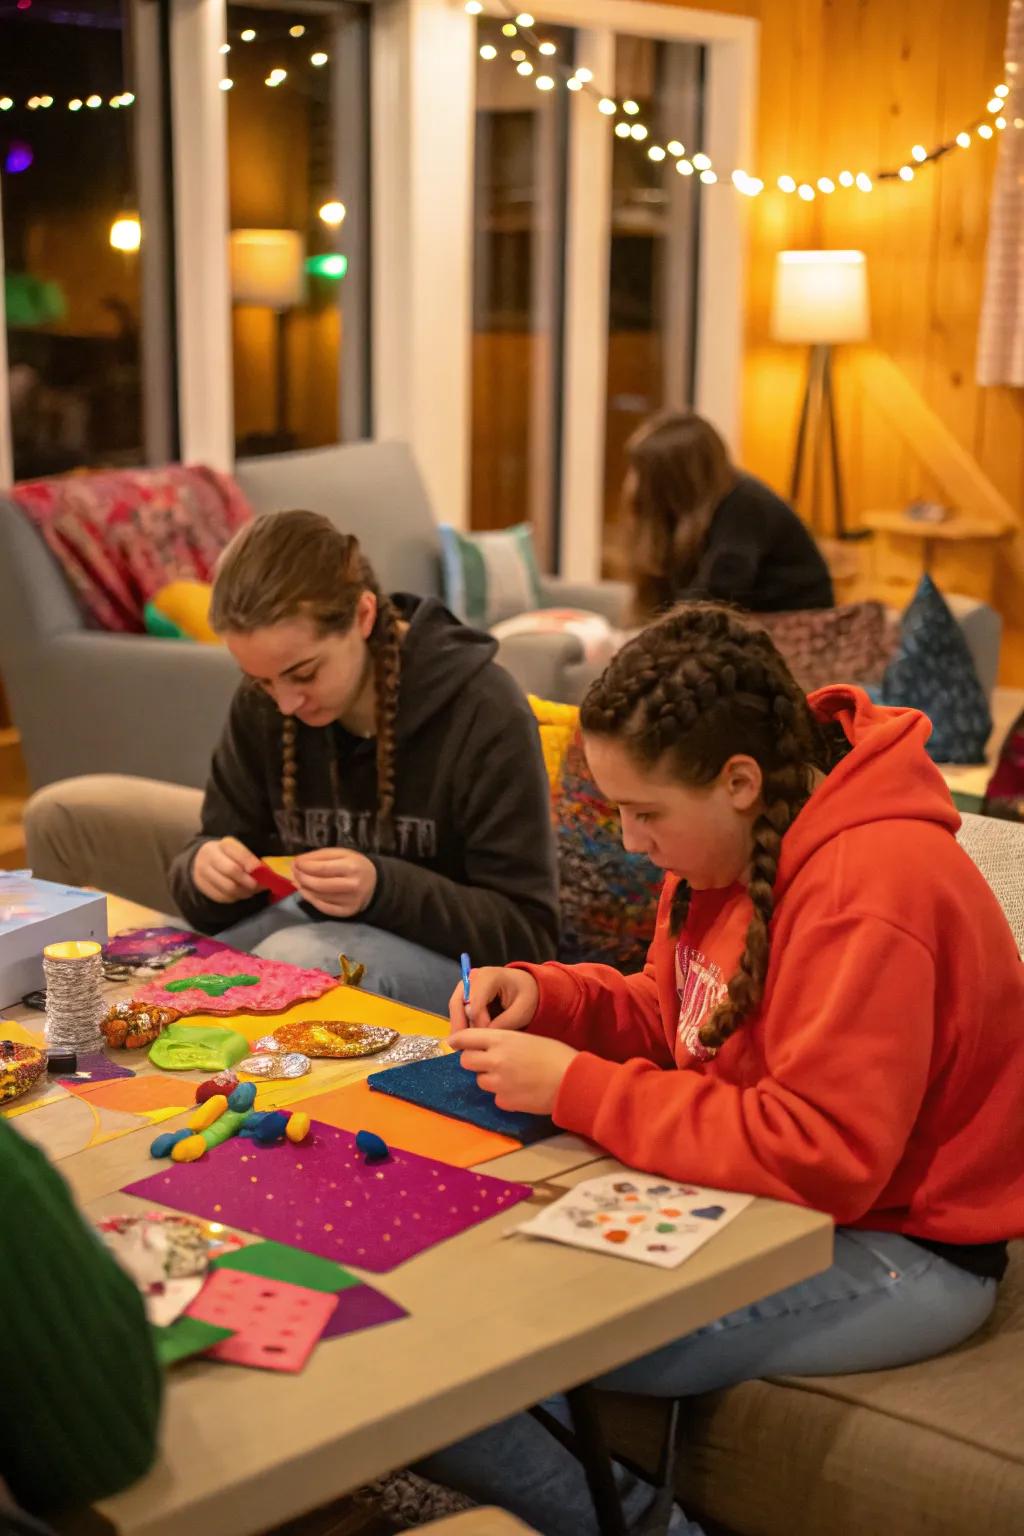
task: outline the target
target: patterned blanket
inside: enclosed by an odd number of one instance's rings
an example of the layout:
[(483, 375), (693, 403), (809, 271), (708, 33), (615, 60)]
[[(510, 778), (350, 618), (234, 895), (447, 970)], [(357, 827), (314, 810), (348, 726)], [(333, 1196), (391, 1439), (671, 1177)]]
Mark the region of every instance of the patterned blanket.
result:
[(15, 487), (10, 496), (39, 532), (80, 599), (91, 627), (117, 632), (144, 633), (143, 611), (146, 603), (165, 585), (177, 579), (211, 580), (217, 558), (231, 536), (253, 516), (241, 491), (230, 477), (205, 467), (176, 465), (155, 469), (104, 471), (24, 483)]

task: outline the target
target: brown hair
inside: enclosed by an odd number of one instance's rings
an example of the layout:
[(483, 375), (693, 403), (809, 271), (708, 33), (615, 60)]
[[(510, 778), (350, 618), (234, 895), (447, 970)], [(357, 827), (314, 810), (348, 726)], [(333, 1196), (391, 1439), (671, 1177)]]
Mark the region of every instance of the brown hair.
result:
[(693, 412), (660, 414), (643, 425), (626, 443), (627, 460), (635, 481), (628, 507), (637, 621), (648, 622), (671, 605), (695, 576), (715, 511), (738, 479), (724, 442), (711, 423)]
[[(377, 598), (377, 617), (368, 641), (375, 675), (378, 836), (386, 848), (392, 845), (395, 789), (395, 724), (400, 676), (400, 638), (398, 614), (387, 596), (383, 594), (355, 536), (340, 533), (326, 516), (296, 509), (259, 516), (237, 533), (221, 555), (213, 587), (209, 623), (217, 633), (248, 633), (299, 617), (309, 618), (319, 634), (347, 633), (354, 623), (359, 597), (368, 590)], [(295, 809), (297, 774), (297, 736), (294, 718), (284, 717), (282, 724), (282, 784), (284, 809)]]
[[(769, 956), (769, 928), (774, 908), (774, 889), (782, 839), (811, 794), (815, 770), (828, 772), (849, 747), (839, 726), (822, 729), (768, 634), (745, 623), (727, 609), (708, 603), (677, 607), (623, 648), (587, 694), (580, 716), (584, 732), (620, 740), (638, 764), (650, 768), (664, 759), (683, 784), (706, 785), (715, 780), (730, 757), (742, 753), (756, 760), (763, 773), (762, 806), (754, 825), (749, 893), (754, 909), (742, 958), (723, 998), (699, 1031), (702, 1044), (718, 1048), (760, 1004)], [(672, 932), (678, 933), (687, 915), (691, 890), (681, 880), (670, 912)]]

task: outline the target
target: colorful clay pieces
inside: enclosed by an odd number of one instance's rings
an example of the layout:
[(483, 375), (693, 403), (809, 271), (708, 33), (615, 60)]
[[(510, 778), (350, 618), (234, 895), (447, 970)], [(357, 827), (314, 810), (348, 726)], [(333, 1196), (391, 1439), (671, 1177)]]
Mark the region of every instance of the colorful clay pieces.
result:
[(244, 1057), (248, 1049), (248, 1043), (242, 1035), (228, 1029), (215, 1026), (188, 1026), (175, 1023), (168, 1026), (152, 1045), (149, 1056), (154, 1065), (164, 1070), (228, 1071)]
[(101, 1019), (100, 1026), (107, 1045), (113, 1048), (140, 1049), (151, 1045), (168, 1025), (180, 1017), (174, 1009), (149, 1006), (132, 1001), (124, 1001), (113, 1004)]
[[(195, 1162), (209, 1151), (236, 1136), (245, 1137), (264, 1147), (287, 1139), (291, 1143), (301, 1143), (310, 1131), (309, 1115), (284, 1111), (257, 1112), (253, 1108), (257, 1089), (253, 1083), (236, 1084), (229, 1094), (211, 1093), (199, 1101), (185, 1128), (158, 1136), (150, 1146), (151, 1157), (160, 1158), (170, 1156), (175, 1163)], [(196, 1092), (200, 1092), (209, 1085), (202, 1083)]]
[(353, 1059), (374, 1055), (391, 1047), (398, 1040), (398, 1032), (388, 1028), (361, 1023), (336, 1020), (315, 1020), (282, 1024), (270, 1035), (263, 1037), (255, 1043), (257, 1052), (298, 1052), (310, 1057), (344, 1059)]
[(241, 974), (233, 976), (216, 973), (204, 973), (199, 975), (164, 981), (167, 992), (176, 993), (197, 989), (203, 992), (210, 998), (221, 998), (228, 992), (235, 988), (256, 986), (259, 982), (259, 977), (251, 974)]
[(5, 1103), (27, 1092), (44, 1075), (47, 1065), (47, 1057), (44, 1051), (28, 1045), (5, 1040), (0, 1042), (0, 1104)]

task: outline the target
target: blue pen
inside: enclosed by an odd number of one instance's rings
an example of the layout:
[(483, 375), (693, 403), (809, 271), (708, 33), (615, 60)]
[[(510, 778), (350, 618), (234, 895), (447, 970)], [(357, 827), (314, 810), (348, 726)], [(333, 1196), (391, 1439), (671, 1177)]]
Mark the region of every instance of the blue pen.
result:
[(467, 1017), (469, 1019), (470, 985), (471, 962), (468, 953), (463, 952), (460, 957), (460, 968), (462, 980), (464, 1001)]

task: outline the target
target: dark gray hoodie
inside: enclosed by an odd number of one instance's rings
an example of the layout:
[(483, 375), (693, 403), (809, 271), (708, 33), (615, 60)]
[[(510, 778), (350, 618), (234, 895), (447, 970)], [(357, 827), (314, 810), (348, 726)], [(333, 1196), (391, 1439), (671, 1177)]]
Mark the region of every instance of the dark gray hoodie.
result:
[[(438, 601), (399, 594), (392, 600), (409, 626), (403, 645), (396, 727), (395, 849), (386, 855), (378, 851), (376, 742), (354, 736), (337, 723), (321, 729), (297, 723), (296, 811), (286, 814), (282, 804), (282, 718), (271, 700), (249, 683), (240, 684), (212, 764), (202, 810), (202, 831), (174, 861), (169, 875), (175, 900), (184, 917), (201, 931), (219, 932), (264, 906), (266, 894), (229, 905), (212, 902), (196, 889), (190, 870), (201, 842), (233, 835), (257, 855), (293, 854), (319, 847), (354, 847), (371, 857), (378, 875), (375, 897), (357, 919), (456, 959), (466, 949), (476, 965), (552, 958), (557, 942), (557, 875), (547, 779), (534, 715), (514, 680), (494, 660), (496, 641), (460, 623)], [(337, 761), (338, 804), (332, 802), (331, 756)]]

